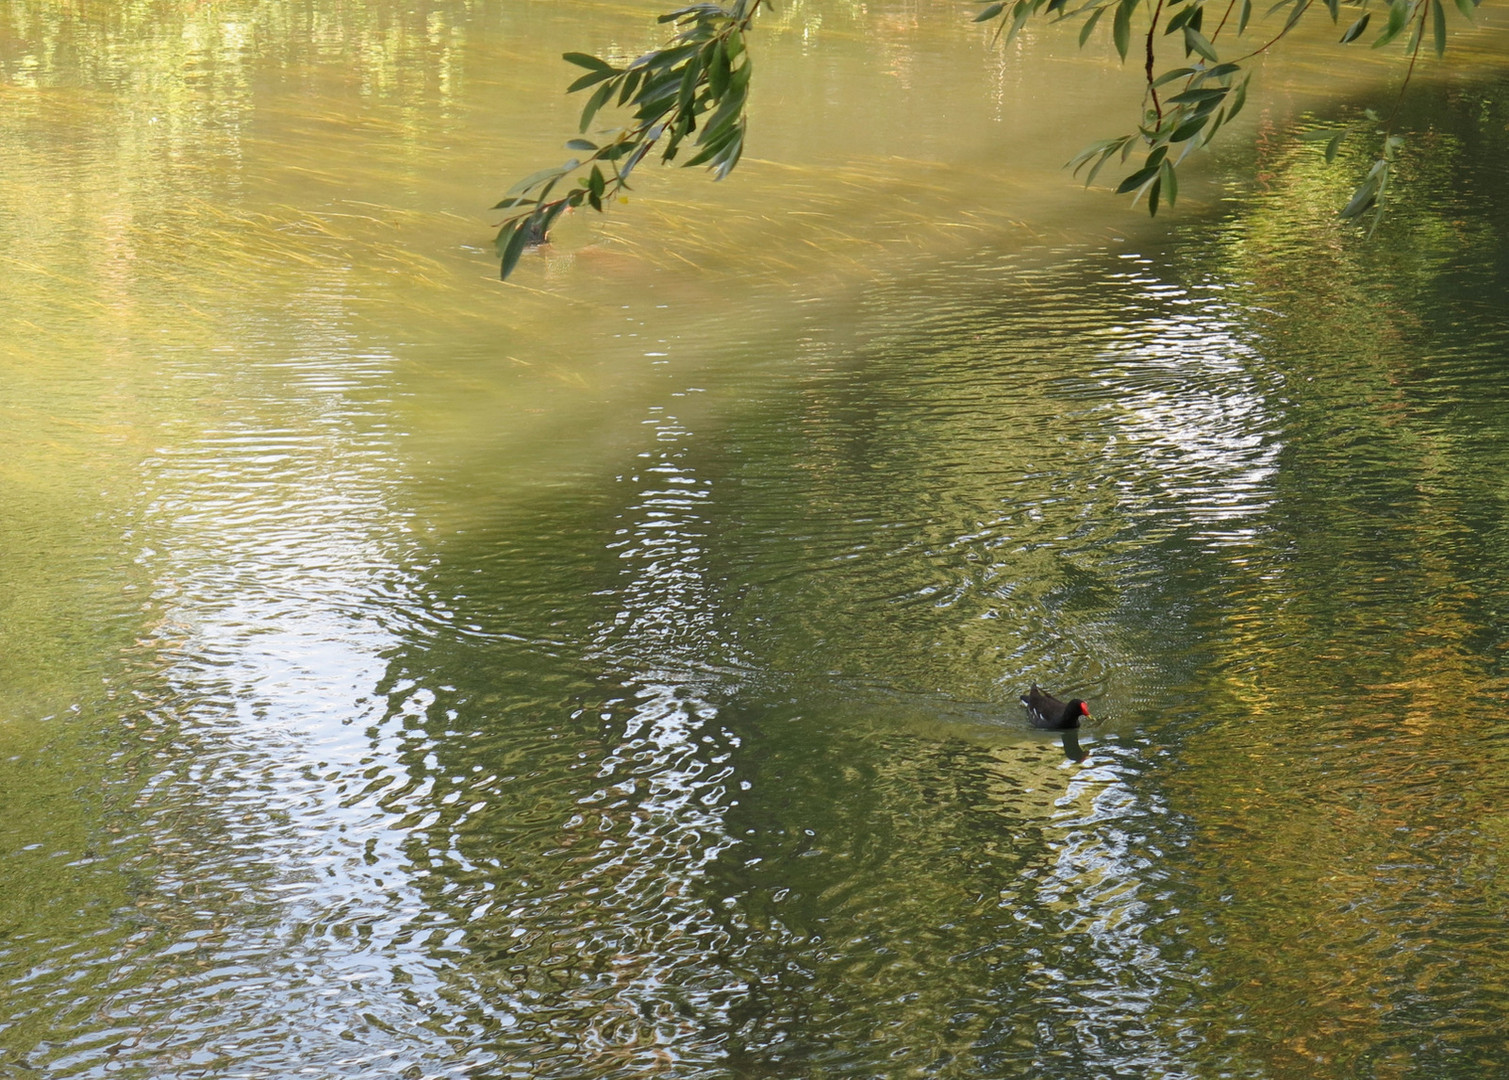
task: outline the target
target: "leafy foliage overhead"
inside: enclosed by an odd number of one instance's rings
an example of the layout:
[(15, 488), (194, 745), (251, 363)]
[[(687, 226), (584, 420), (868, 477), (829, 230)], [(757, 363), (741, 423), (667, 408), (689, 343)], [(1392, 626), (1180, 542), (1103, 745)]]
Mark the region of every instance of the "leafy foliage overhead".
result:
[[(1447, 45), (1447, 15), (1443, 0), (1276, 0), (1258, 19), (1273, 30), (1265, 39), (1244, 39), (1255, 16), (1252, 0), (988, 0), (974, 20), (997, 25), (997, 35), (1011, 42), (1031, 19), (1078, 23), (1081, 47), (1109, 16), (1111, 39), (1124, 62), (1138, 43), (1145, 74), (1141, 119), (1132, 132), (1091, 144), (1068, 164), (1090, 184), (1109, 162), (1128, 169), (1116, 189), (1146, 200), (1150, 214), (1178, 199), (1178, 166), (1195, 149), (1208, 145), (1245, 105), (1250, 77), (1246, 64), (1284, 39), (1307, 16), (1322, 11), (1339, 26), (1345, 5), (1349, 20), (1338, 44), (1360, 42), (1381, 15), (1370, 45), (1376, 50), (1402, 39), (1408, 64), (1401, 99), (1427, 36), (1439, 57)], [(565, 145), (580, 156), (522, 179), (493, 209), (508, 211), (494, 241), (506, 280), (526, 248), (544, 242), (561, 212), (585, 204), (599, 211), (626, 191), (634, 169), (656, 148), (665, 163), (687, 150), (686, 166), (705, 165), (721, 180), (736, 166), (743, 151), (752, 61), (745, 39), (760, 9), (773, 7), (771, 0), (734, 0), (726, 6), (706, 1), (679, 8), (658, 18), (676, 29), (669, 42), (621, 67), (584, 52), (565, 53), (564, 59), (582, 70), (567, 92), (591, 91), (582, 110), (579, 134)], [(1381, 216), (1400, 139), (1392, 130), (1397, 104), (1387, 117), (1369, 110), (1362, 126), (1380, 138), (1378, 156), (1339, 215), (1346, 220), (1372, 213), (1372, 228)], [(1333, 160), (1348, 129), (1306, 132), (1300, 137), (1326, 141), (1326, 160)], [(621, 126), (586, 137), (604, 108), (628, 114)], [(1452, 0), (1461, 15), (1473, 20), (1479, 0)], [(1159, 60), (1174, 52), (1173, 66), (1162, 68)]]

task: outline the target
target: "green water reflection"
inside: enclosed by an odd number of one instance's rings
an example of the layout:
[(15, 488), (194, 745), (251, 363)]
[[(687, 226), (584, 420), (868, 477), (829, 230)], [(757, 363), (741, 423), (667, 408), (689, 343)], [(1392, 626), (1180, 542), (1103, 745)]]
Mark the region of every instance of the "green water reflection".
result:
[[(1494, 197), (1509, 166), (1509, 89), (1492, 29), (1412, 100), (1424, 137), (1400, 170), (1407, 199), (1367, 245), (1333, 225), (1348, 179), (1261, 119), (1256, 151), (1228, 150), (1159, 230), (1056, 172), (1082, 139), (1065, 121), (1116, 99), (1101, 54), (1005, 55), (948, 3), (786, 3), (766, 40), (763, 149), (726, 185), (647, 177), (642, 201), (604, 222), (575, 221), (503, 287), (487, 254), (486, 206), (572, 127), (556, 55), (571, 47), (630, 54), (654, 39), (653, 6), (455, 3), (10, 4), (0, 15), (0, 284), (8, 332), (0, 344), (0, 881), (0, 1071), (21, 1076), (1023, 1076), (1480, 1077), (1500, 1071), (1509, 1032), (1504, 923), (1509, 497), (1509, 221)], [(1324, 98), (1310, 57), (1268, 71), (1276, 109), (1347, 117), (1379, 87), (1373, 68)], [(1032, 680), (1089, 698), (1102, 721), (1071, 747), (1028, 727), (1015, 696)], [(1085, 83), (1050, 109), (1041, 81), (1072, 69)], [(675, 227), (669, 191), (703, 211), (696, 228)], [(862, 133), (883, 120), (903, 152), (878, 151)]]

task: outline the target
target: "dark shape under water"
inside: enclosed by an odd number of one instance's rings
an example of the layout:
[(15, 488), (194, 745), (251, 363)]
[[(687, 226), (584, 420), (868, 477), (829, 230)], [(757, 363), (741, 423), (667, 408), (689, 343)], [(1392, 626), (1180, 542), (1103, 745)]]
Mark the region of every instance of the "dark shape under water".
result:
[(1034, 683), (1020, 700), (1028, 709), (1034, 727), (1052, 730), (1072, 729), (1079, 727), (1081, 717), (1088, 719), (1090, 715), (1087, 704), (1078, 698), (1064, 702), (1043, 691)]
[(1066, 758), (1077, 763), (1082, 763), (1088, 759), (1089, 753), (1081, 747), (1078, 741), (1077, 729), (1067, 728), (1061, 731), (1062, 748)]

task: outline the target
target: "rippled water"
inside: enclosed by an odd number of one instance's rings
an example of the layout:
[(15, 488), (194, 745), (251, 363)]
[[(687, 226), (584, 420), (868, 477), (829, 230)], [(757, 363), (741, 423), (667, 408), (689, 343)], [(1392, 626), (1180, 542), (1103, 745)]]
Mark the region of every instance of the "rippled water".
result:
[[(1349, 178), (1259, 122), (1257, 150), (1231, 149), (1158, 228), (1059, 177), (1060, 145), (998, 143), (1013, 124), (1058, 125), (1019, 70), (947, 4), (854, 4), (796, 4), (770, 32), (770, 99), (828, 99), (844, 123), (802, 113), (726, 186), (677, 185), (707, 216), (672, 229), (665, 178), (608, 223), (581, 222), (498, 286), (478, 210), (569, 121), (553, 53), (653, 41), (655, 26), (639, 8), (437, 4), (14, 5), (0, 19), (4, 343), (0, 343), (0, 978), (0, 1075), (62, 1077), (1473, 1077), (1498, 1075), (1509, 1049), (1509, 965), (1505, 961), (1509, 650), (1509, 223), (1496, 197), (1509, 164), (1509, 91), (1491, 35), (1448, 82), (1421, 85), (1401, 204), (1370, 245), (1334, 228)], [(1031, 730), (1016, 697), (1030, 681), (1087, 698), (1099, 722), (1070, 741)], [(1313, 98), (1302, 66), (1270, 72), (1280, 108), (1346, 116), (1359, 102)], [(915, 141), (889, 158), (856, 135), (878, 115)], [(943, 124), (921, 91), (967, 103)], [(1021, 197), (981, 202), (982, 177)]]

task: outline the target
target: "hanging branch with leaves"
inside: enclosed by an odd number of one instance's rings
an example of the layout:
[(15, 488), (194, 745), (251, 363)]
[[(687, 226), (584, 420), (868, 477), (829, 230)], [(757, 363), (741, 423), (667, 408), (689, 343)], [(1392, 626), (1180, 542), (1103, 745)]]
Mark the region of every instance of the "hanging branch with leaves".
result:
[[(1224, 61), (1216, 44), (1234, 9), (1237, 13), (1236, 36), (1245, 35), (1253, 14), (1253, 0), (1227, 0), (1219, 23), (1208, 37), (1203, 32), (1207, 7), (1216, 7), (1218, 0), (1090, 0), (1070, 12), (1067, 0), (991, 0), (977, 16), (977, 21), (1001, 20), (1000, 32), (1010, 41), (1033, 15), (1057, 16), (1056, 22), (1083, 18), (1079, 39), (1083, 46), (1107, 11), (1112, 12), (1112, 40), (1123, 61), (1129, 56), (1133, 19), (1141, 7), (1150, 12), (1145, 38), (1146, 91), (1143, 118), (1134, 133), (1103, 140), (1088, 147), (1068, 164), (1076, 175), (1088, 165), (1087, 186), (1113, 157), (1123, 164), (1136, 152), (1146, 152), (1141, 165), (1119, 181), (1118, 193), (1134, 193), (1134, 202), (1146, 194), (1150, 214), (1156, 214), (1162, 197), (1172, 205), (1177, 197), (1177, 166), (1194, 150), (1208, 145), (1244, 106), (1250, 74), (1243, 69), (1246, 61), (1268, 51), (1314, 9), (1323, 6), (1334, 24), (1340, 22), (1341, 0), (1279, 0), (1268, 9), (1267, 16), (1284, 15), (1280, 29), (1264, 43)], [(1412, 26), (1406, 49), (1411, 57), (1399, 98), (1408, 86), (1429, 23), (1437, 56), (1444, 54), (1448, 30), (1443, 0), (1385, 0), (1386, 23), (1371, 44), (1374, 49), (1386, 47)], [(1373, 210), (1372, 229), (1382, 216), (1390, 175), (1402, 138), (1391, 131), (1398, 104), (1386, 122), (1370, 110), (1365, 114), (1380, 138), (1379, 154), (1339, 216), (1353, 220)], [(1162, 39), (1178, 34), (1183, 63), (1158, 75), (1156, 56)], [(1372, 0), (1347, 5), (1361, 12), (1339, 39), (1343, 46), (1359, 39), (1372, 21)], [(1326, 158), (1332, 162), (1348, 129), (1304, 133), (1302, 137), (1327, 140)], [(1459, 12), (1472, 21), (1479, 0), (1454, 0)], [(1160, 100), (1159, 89), (1177, 83), (1175, 94)]]
[[(629, 188), (630, 173), (659, 145), (662, 161), (673, 161), (689, 139), (693, 151), (685, 166), (706, 165), (720, 180), (736, 166), (743, 149), (746, 128), (745, 107), (753, 64), (743, 40), (757, 11), (769, 0), (737, 0), (727, 9), (712, 3), (692, 4), (659, 17), (660, 23), (674, 23), (680, 28), (670, 42), (620, 68), (593, 55), (566, 52), (563, 59), (586, 70), (567, 90), (572, 93), (596, 87), (581, 112), (580, 131), (584, 136), (601, 110), (611, 105), (633, 110), (630, 123), (607, 134), (601, 143), (585, 137), (570, 139), (566, 147), (587, 155), (528, 176), (492, 209), (510, 211), (494, 239), (505, 280), (526, 248), (543, 242), (562, 211), (586, 204), (599, 211)], [(569, 185), (563, 194), (551, 197), (564, 183)]]
[[(744, 40), (758, 11), (772, 0), (734, 0), (726, 7), (709, 2), (682, 7), (659, 18), (678, 27), (670, 42), (621, 67), (586, 53), (566, 53), (564, 59), (585, 71), (567, 90), (593, 90), (581, 113), (580, 136), (565, 145), (584, 155), (521, 180), (493, 209), (509, 211), (495, 238), (503, 278), (510, 276), (525, 248), (544, 242), (560, 213), (585, 204), (599, 211), (629, 188), (630, 173), (658, 146), (662, 161), (671, 162), (689, 141), (692, 151), (685, 166), (705, 165), (721, 180), (738, 164), (746, 133), (745, 108), (753, 66)], [(1244, 64), (1273, 47), (1318, 6), (1339, 23), (1342, 0), (1277, 0), (1265, 16), (1283, 15), (1281, 27), (1264, 42), (1225, 61), (1216, 46), (1235, 12), (1235, 35), (1245, 35), (1253, 18), (1253, 0), (1227, 0), (1215, 29), (1205, 34), (1207, 8), (1220, 11), (1221, 0), (1086, 0), (1070, 11), (1070, 0), (988, 0), (974, 21), (1000, 21), (996, 36), (1010, 43), (1035, 16), (1057, 22), (1080, 20), (1079, 43), (1083, 46), (1109, 11), (1113, 44), (1124, 61), (1130, 53), (1135, 23), (1145, 16), (1143, 63), (1146, 81), (1142, 117), (1134, 132), (1096, 142), (1068, 163), (1075, 175), (1087, 168), (1086, 186), (1113, 160), (1124, 166), (1135, 153), (1144, 153), (1140, 164), (1122, 178), (1116, 191), (1146, 198), (1150, 214), (1178, 199), (1178, 167), (1192, 151), (1205, 146), (1243, 110), (1251, 77)], [(1359, 0), (1346, 6), (1360, 12), (1339, 40), (1343, 46), (1361, 39), (1376, 9), (1386, 12), (1385, 23), (1370, 45), (1377, 50), (1409, 31), (1405, 49), (1411, 58), (1399, 95), (1407, 88), (1428, 29), (1438, 57), (1446, 51), (1447, 21), (1443, 0)], [(1386, 120), (1368, 110), (1365, 123), (1381, 138), (1379, 155), (1339, 215), (1348, 220), (1373, 211), (1372, 229), (1382, 216), (1394, 162), (1403, 139), (1392, 131), (1399, 103)], [(601, 142), (584, 136), (604, 108), (632, 109), (628, 123), (600, 135)], [(1301, 138), (1325, 140), (1328, 162), (1353, 127), (1305, 133)], [(1178, 65), (1158, 73), (1159, 49), (1181, 49)], [(1453, 0), (1460, 13), (1471, 21), (1480, 0)]]

